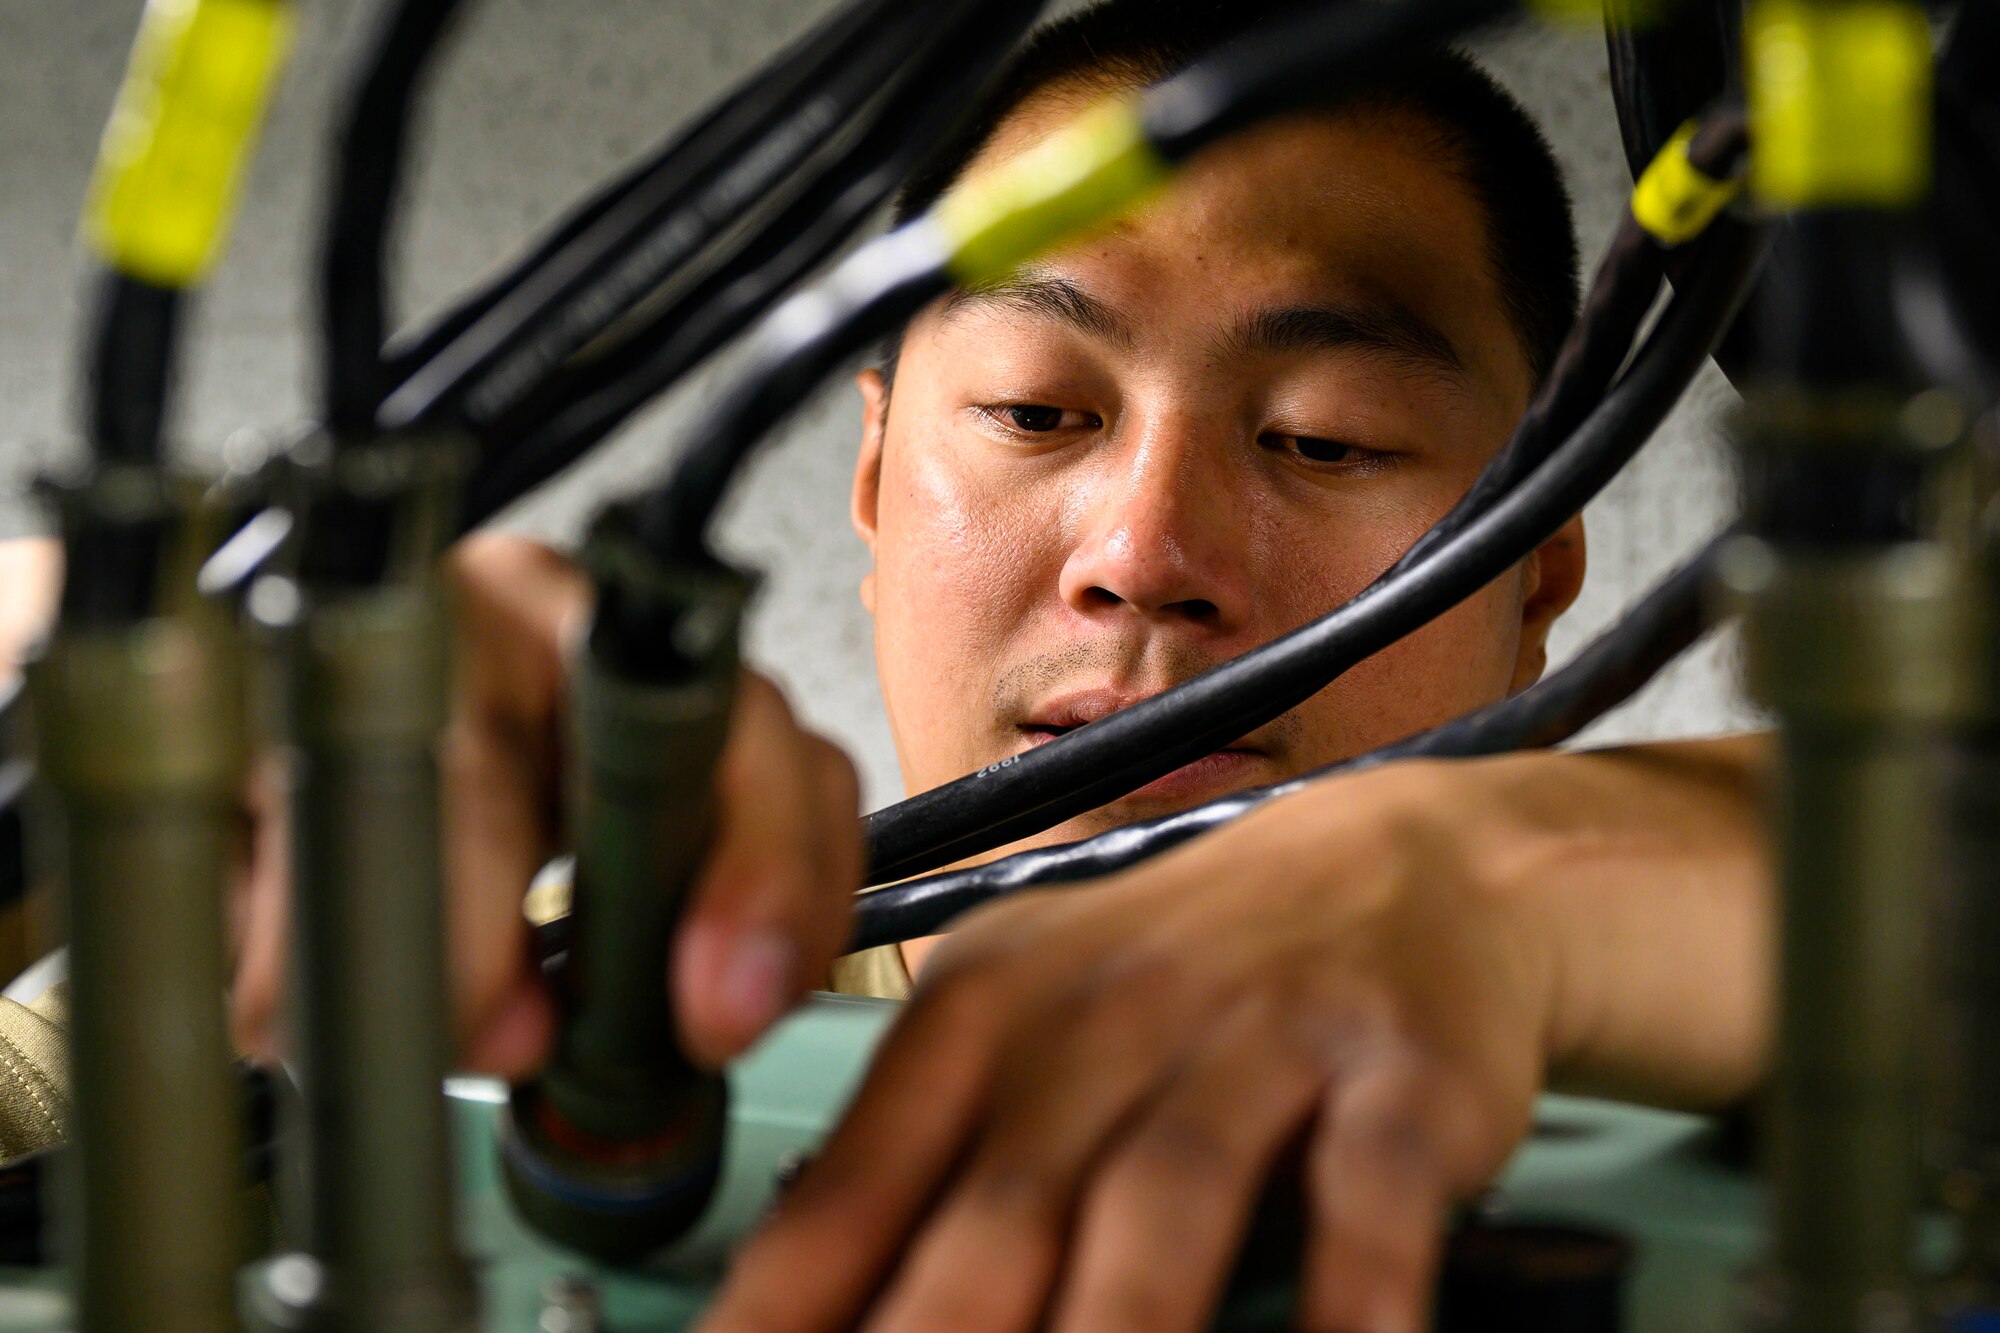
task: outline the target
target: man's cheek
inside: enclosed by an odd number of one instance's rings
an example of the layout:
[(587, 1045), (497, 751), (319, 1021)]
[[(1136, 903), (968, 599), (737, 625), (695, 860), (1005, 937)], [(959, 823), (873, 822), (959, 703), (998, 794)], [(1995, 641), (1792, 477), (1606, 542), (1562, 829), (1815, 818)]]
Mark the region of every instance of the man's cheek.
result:
[(893, 511), (884, 515), (883, 550), (878, 550), (878, 566), (894, 566), (894, 584), (879, 589), (879, 601), (901, 600), (909, 604), (899, 609), (933, 630), (951, 629), (968, 637), (959, 641), (958, 650), (993, 653), (1006, 641), (1011, 626), (1029, 617), (1038, 599), (1055, 596), (1059, 507), (1039, 503), (1028, 487), (1009, 485), (934, 449), (926, 458), (910, 461), (898, 476)]
[(1378, 706), (1370, 710), (1377, 722), (1375, 734), (1364, 738), (1369, 749), (1442, 723), (1504, 697), (1510, 682), (1519, 635), (1518, 615), (1510, 621), (1505, 614), (1506, 599), (1499, 589), (1489, 588), (1355, 667), (1348, 675), (1358, 690), (1365, 691)]

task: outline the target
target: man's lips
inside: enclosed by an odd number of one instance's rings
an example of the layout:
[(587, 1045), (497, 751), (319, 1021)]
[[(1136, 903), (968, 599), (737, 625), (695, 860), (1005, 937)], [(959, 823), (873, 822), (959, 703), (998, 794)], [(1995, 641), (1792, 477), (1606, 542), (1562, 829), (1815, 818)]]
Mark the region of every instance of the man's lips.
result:
[[(1136, 692), (1102, 689), (1067, 694), (1033, 708), (1028, 720), (1015, 724), (1027, 743), (1024, 749), (1036, 748), (1080, 727), (1157, 694), (1159, 690)], [(1259, 747), (1239, 742), (1181, 767), (1150, 782), (1132, 794), (1156, 797), (1194, 796), (1244, 785), (1251, 765), (1265, 754)]]
[(1033, 708), (1025, 721), (1018, 724), (1022, 729), (1064, 732), (1097, 720), (1163, 692), (1164, 688), (1136, 691), (1105, 688), (1077, 691), (1048, 700)]

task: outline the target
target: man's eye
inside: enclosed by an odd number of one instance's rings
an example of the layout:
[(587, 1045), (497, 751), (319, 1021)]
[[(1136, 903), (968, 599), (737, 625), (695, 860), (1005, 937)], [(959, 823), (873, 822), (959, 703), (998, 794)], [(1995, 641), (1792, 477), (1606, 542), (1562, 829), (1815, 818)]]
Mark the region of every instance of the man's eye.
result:
[(1092, 413), (1033, 403), (1013, 403), (979, 407), (977, 411), (1001, 428), (1024, 434), (1046, 434), (1061, 430), (1095, 430), (1102, 426), (1101, 418)]
[(1063, 409), (1042, 405), (1017, 404), (1008, 406), (1003, 409), (1013, 425), (1024, 432), (1039, 433), (1053, 431), (1061, 425), (1064, 414)]
[(1336, 441), (1300, 436), (1295, 442), (1301, 455), (1312, 461), (1330, 463), (1348, 462), (1359, 456), (1361, 452), (1356, 447)]
[(1383, 460), (1386, 456), (1377, 451), (1335, 440), (1293, 435), (1273, 434), (1262, 437), (1266, 446), (1295, 452), (1306, 461), (1328, 465), (1345, 465), (1368, 464)]

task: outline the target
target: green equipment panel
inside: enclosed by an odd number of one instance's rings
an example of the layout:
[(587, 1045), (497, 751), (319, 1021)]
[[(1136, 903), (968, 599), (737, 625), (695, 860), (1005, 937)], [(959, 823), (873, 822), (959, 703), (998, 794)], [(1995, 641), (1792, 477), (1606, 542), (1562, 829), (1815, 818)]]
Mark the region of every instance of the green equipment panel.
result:
[[(492, 1128), (505, 1088), (489, 1079), (453, 1079), (448, 1085), (457, 1131), (462, 1240), (481, 1276), (486, 1326), (494, 1333), (537, 1333), (551, 1289), (586, 1290), (600, 1307), (605, 1333), (668, 1333), (692, 1323), (718, 1278), (728, 1254), (765, 1211), (781, 1179), (817, 1146), (855, 1089), (874, 1046), (897, 1007), (893, 1002), (823, 995), (781, 1025), (732, 1072), (731, 1134), (716, 1200), (695, 1232), (670, 1256), (644, 1271), (608, 1269), (544, 1243), (512, 1213), (497, 1170)], [(1758, 1250), (1757, 1194), (1752, 1179), (1719, 1158), (1715, 1126), (1703, 1118), (1551, 1095), (1539, 1103), (1535, 1133), (1499, 1181), (1494, 1206), (1510, 1218), (1559, 1221), (1620, 1231), (1637, 1243), (1636, 1261), (1627, 1285), (1626, 1333), (1726, 1333), (1740, 1326), (1740, 1279)], [(0, 1333), (58, 1333), (68, 1327), (57, 1274), (0, 1273)], [(1247, 1295), (1223, 1313), (1220, 1329), (1283, 1328), (1285, 1293), (1272, 1291)]]

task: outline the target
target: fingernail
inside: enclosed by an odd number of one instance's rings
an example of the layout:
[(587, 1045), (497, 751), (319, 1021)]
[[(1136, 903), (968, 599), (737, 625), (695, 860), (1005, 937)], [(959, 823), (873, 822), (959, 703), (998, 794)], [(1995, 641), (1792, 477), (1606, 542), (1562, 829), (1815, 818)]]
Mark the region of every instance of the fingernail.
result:
[(789, 997), (795, 954), (792, 943), (775, 933), (759, 932), (746, 936), (733, 950), (720, 977), (718, 1003), (729, 1025), (740, 1034), (758, 1033), (775, 1020)]

